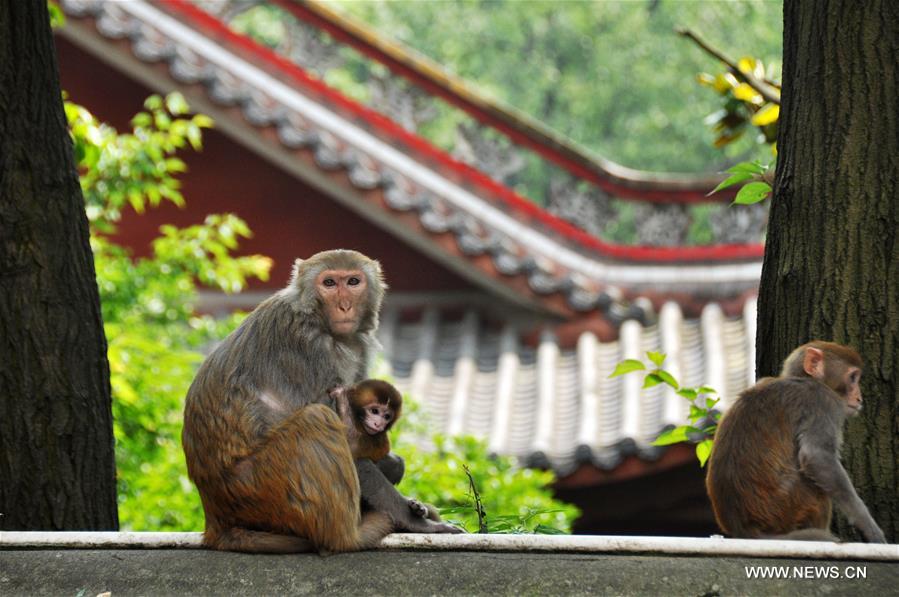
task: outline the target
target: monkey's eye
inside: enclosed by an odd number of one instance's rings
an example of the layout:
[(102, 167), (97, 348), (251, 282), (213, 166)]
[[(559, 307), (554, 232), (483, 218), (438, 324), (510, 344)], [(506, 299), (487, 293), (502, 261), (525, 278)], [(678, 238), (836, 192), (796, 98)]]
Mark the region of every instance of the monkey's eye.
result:
[(335, 280), (331, 278), (326, 278), (323, 282), (324, 286), (329, 287), (334, 287), (336, 284)]
[(860, 375), (858, 371), (853, 371), (850, 375), (849, 380), (850, 378), (850, 382), (854, 384), (858, 382), (859, 380)]
[(355, 286), (357, 285), (361, 282), (360, 278), (356, 277), (351, 277), (347, 282), (349, 286)]

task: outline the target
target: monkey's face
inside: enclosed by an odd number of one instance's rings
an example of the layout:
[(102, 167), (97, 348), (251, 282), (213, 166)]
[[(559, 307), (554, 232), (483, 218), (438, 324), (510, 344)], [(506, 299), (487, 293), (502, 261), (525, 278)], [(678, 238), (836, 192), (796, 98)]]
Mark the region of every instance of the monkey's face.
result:
[(338, 336), (346, 336), (355, 333), (368, 307), (367, 302), (368, 293), (367, 278), (362, 270), (345, 270), (329, 269), (321, 272), (316, 279), (316, 290), (322, 302), (324, 313), (329, 325), (331, 333)]
[(395, 419), (394, 412), (389, 404), (371, 403), (363, 408), (360, 414), (360, 421), (365, 432), (370, 435), (374, 435), (384, 432), (390, 428)]
[(790, 356), (784, 366), (784, 371), (788, 373), (794, 366), (790, 364), (796, 353), (802, 350), (802, 372), (809, 376), (817, 379), (829, 387), (843, 399), (847, 416), (857, 415), (862, 406), (862, 398), (860, 387), (861, 367), (856, 364), (862, 363), (859, 355), (852, 349), (831, 343), (814, 342), (808, 344), (819, 344), (827, 347), (827, 352), (815, 346), (805, 345), (801, 347)]
[(843, 397), (846, 402), (846, 411), (848, 416), (853, 416), (859, 413), (862, 407), (862, 397), (860, 389), (860, 381), (861, 371), (858, 367), (848, 366), (842, 373), (834, 390)]

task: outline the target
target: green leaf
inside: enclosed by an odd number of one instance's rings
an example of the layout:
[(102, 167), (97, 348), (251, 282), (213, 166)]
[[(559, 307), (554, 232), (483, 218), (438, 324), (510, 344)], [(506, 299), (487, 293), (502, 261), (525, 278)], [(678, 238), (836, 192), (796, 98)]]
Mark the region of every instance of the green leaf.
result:
[(636, 371), (642, 371), (646, 369), (645, 365), (641, 361), (633, 359), (626, 359), (618, 364), (613, 372), (609, 377), (610, 378), (616, 377), (628, 373)]
[(199, 127), (204, 128), (210, 128), (214, 126), (214, 120), (210, 117), (204, 114), (196, 114), (192, 119), (193, 124)]
[(711, 191), (708, 195), (710, 195), (721, 190), (741, 183), (764, 174), (769, 167), (757, 161), (746, 161), (734, 165), (725, 171), (732, 174)]
[(676, 390), (679, 389), (679, 385), (677, 381), (671, 374), (664, 370), (661, 369), (654, 372), (662, 381), (671, 387)]
[(140, 112), (134, 116), (131, 120), (131, 124), (133, 128), (144, 128), (150, 126), (152, 123), (152, 118), (148, 113), (144, 112)]
[(47, 6), (48, 6), (51, 28), (56, 29), (64, 26), (66, 21), (64, 13), (59, 5), (54, 2), (48, 2)]
[(149, 110), (160, 110), (163, 106), (163, 102), (162, 98), (158, 95), (154, 94), (146, 99), (144, 103), (145, 108)]
[(710, 410), (715, 407), (720, 400), (720, 398), (718, 399), (707, 398), (706, 401), (706, 407), (709, 411)]
[(459, 506), (440, 508), (440, 514), (468, 513), (474, 511), (474, 506), (467, 505), (469, 506)]
[(179, 158), (169, 158), (164, 161), (166, 170), (170, 172), (185, 172), (187, 169), (185, 162)]
[(749, 205), (757, 203), (765, 199), (770, 193), (772, 189), (771, 186), (764, 182), (758, 181), (746, 184), (738, 192), (734, 200), (734, 204)]
[(661, 367), (666, 357), (665, 353), (650, 351), (646, 353), (650, 361), (654, 363), (657, 367)]
[(165, 101), (166, 107), (171, 114), (176, 115), (186, 114), (190, 109), (188, 104), (183, 95), (178, 92), (172, 92), (166, 96)]
[(696, 449), (696, 454), (701, 466), (704, 467), (707, 461), (711, 454), (713, 446), (713, 440), (707, 439), (697, 444)]
[(698, 395), (697, 390), (692, 388), (680, 388), (676, 393), (681, 396), (691, 401), (695, 399)]
[(559, 535), (568, 534), (563, 531), (554, 527), (542, 524), (538, 524), (534, 529), (534, 534)]
[(692, 427), (686, 426), (679, 426), (661, 433), (651, 444), (655, 446), (662, 446), (685, 442), (688, 441), (687, 432)]
[(189, 142), (194, 150), (200, 150), (202, 147), (202, 136), (201, 131), (199, 127), (193, 124), (191, 124), (186, 131), (186, 135)]
[(663, 383), (662, 378), (656, 373), (649, 373), (644, 379), (644, 383), (641, 389), (648, 389)]
[(709, 196), (721, 190), (752, 179), (754, 175), (750, 173), (737, 173), (730, 176), (720, 183), (711, 191), (706, 195)]
[(758, 161), (747, 161), (745, 162), (741, 162), (727, 169), (726, 172), (733, 173), (748, 173), (758, 175), (764, 174), (768, 167), (767, 165), (763, 165)]

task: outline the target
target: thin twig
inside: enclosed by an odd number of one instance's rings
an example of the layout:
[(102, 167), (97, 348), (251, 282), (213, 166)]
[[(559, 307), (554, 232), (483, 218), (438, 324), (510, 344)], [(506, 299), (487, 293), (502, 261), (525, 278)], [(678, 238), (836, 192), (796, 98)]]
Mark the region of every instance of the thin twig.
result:
[(480, 496), (472, 475), (467, 465), (463, 465), (463, 468), (468, 478), (471, 492), (475, 501), (475, 507), (478, 518), (478, 533), (483, 534), (487, 534), (488, 532), (486, 520), (486, 514), (483, 508)]
[(750, 73), (744, 71), (739, 68), (736, 63), (719, 51), (711, 46), (697, 34), (686, 28), (680, 27), (676, 27), (675, 32), (682, 36), (689, 38), (703, 50), (727, 66), (730, 71), (736, 76), (740, 77), (766, 100), (772, 104), (780, 105), (780, 93), (771, 83), (766, 80), (760, 80)]

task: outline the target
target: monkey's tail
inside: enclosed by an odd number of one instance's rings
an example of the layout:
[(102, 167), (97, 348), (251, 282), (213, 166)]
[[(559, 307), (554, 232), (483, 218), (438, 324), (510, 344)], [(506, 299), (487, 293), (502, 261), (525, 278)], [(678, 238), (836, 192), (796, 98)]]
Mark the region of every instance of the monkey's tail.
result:
[(207, 530), (204, 536), (204, 544), (214, 549), (226, 551), (233, 551), (251, 553), (265, 553), (278, 554), (312, 552), (317, 551), (312, 543), (308, 540), (300, 537), (257, 531), (252, 531), (240, 528), (234, 527), (212, 534)]

